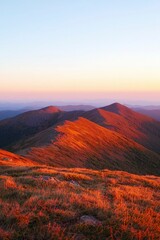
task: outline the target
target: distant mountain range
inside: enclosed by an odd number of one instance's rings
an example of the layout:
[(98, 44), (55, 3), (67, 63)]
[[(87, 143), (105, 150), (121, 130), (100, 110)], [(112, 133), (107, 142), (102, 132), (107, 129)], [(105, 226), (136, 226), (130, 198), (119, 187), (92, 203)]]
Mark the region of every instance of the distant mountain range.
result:
[[(17, 110), (1, 110), (0, 113), (0, 120), (4, 120), (5, 119), (14, 117), (20, 114), (28, 111), (35, 110), (38, 108), (36, 107), (27, 107), (29, 108), (25, 108)], [(62, 106), (58, 106), (56, 107), (63, 111), (88, 111), (95, 108), (96, 107), (94, 107), (90, 105), (66, 105)]]
[[(145, 115), (153, 118), (159, 121), (160, 121), (160, 106), (130, 106), (128, 107), (135, 111), (141, 113)], [(35, 110), (39, 109), (40, 108), (35, 105), (35, 106), (31, 106), (29, 107), (16, 110), (0, 110), (0, 120), (7, 119), (7, 118), (11, 118), (20, 114), (28, 111)], [(94, 109), (95, 107), (91, 105), (86, 105), (80, 104), (82, 105), (68, 105), (56, 106), (62, 111), (88, 111)]]
[(160, 106), (158, 110), (158, 108), (156, 109), (152, 109), (138, 108), (134, 108), (132, 109), (140, 113), (151, 117), (159, 121), (160, 121)]
[(14, 117), (18, 115), (27, 111), (29, 111), (29, 109), (22, 109), (20, 110), (4, 110), (0, 111), (0, 120), (6, 119), (9, 118)]
[(93, 109), (96, 107), (89, 105), (66, 105), (62, 106), (57, 106), (60, 110), (65, 111), (88, 111)]
[(95, 108), (88, 111), (81, 110), (77, 111), (63, 111), (56, 107), (50, 106), (42, 109), (29, 111), (12, 118), (0, 121), (0, 148), (20, 154), (35, 162), (58, 167), (82, 167), (96, 169), (102, 169), (106, 168), (114, 170), (122, 170), (139, 174), (151, 174), (160, 175), (160, 122), (144, 115), (136, 112), (125, 106), (115, 102), (114, 104), (100, 108)]

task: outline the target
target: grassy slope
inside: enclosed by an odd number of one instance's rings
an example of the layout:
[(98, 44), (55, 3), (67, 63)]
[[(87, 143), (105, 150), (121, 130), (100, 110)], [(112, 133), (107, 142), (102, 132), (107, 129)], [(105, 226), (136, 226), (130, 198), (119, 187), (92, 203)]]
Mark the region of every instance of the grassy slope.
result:
[[(97, 169), (101, 169), (108, 168), (112, 170), (122, 170), (138, 174), (153, 174), (157, 175), (160, 174), (159, 163), (160, 165), (160, 156), (145, 148), (131, 140), (113, 131), (104, 128), (84, 118), (80, 118), (73, 122), (66, 121), (63, 126), (58, 126), (56, 130), (59, 134), (57, 140), (55, 140), (47, 146), (37, 147), (30, 149), (27, 156), (35, 161), (39, 163), (47, 164), (58, 167), (79, 167)], [(55, 132), (51, 129), (50, 130), (50, 134), (47, 130), (37, 135), (33, 138), (26, 141), (26, 145), (22, 145), (28, 149), (30, 143), (30, 147), (36, 145), (38, 141), (39, 143), (49, 136), (54, 139)], [(52, 137), (52, 130), (54, 135)]]
[(18, 155), (12, 153), (4, 150), (0, 149), (0, 166), (20, 166), (18, 165), (23, 166), (33, 166), (34, 164), (32, 160), (31, 162), (31, 160)]
[(18, 141), (23, 140), (25, 141), (26, 138), (32, 136), (37, 133), (42, 131), (56, 124), (60, 124), (60, 122), (66, 120), (66, 119), (70, 120), (74, 120), (75, 119), (83, 113), (83, 111), (63, 112), (58, 109), (58, 108), (50, 106), (42, 109), (30, 111), (21, 114), (15, 117), (7, 119), (0, 121), (0, 147), (10, 151), (11, 149), (12, 151), (12, 145), (16, 144)]
[[(153, 176), (138, 176), (123, 172), (118, 172), (106, 170), (101, 171), (97, 171), (85, 169), (74, 169), (56, 168), (41, 166), (24, 167), (10, 166), (6, 167), (0, 166), (0, 239), (24, 240), (61, 239), (67, 240), (84, 239), (100, 240), (111, 239), (140, 239), (151, 239), (158, 240), (160, 235), (160, 178)], [(94, 227), (80, 222), (80, 218), (84, 215), (90, 215), (95, 217), (102, 222)], [(75, 180), (76, 184), (72, 184), (71, 180)], [(53, 178), (48, 179), (49, 175)]]
[(131, 139), (153, 151), (160, 153), (160, 122), (157, 121), (151, 118), (144, 115), (138, 113), (120, 104), (112, 104), (112, 105), (104, 107), (105, 108), (94, 109), (85, 113), (84, 114), (83, 116), (88, 119), (108, 129), (114, 130), (115, 131)]

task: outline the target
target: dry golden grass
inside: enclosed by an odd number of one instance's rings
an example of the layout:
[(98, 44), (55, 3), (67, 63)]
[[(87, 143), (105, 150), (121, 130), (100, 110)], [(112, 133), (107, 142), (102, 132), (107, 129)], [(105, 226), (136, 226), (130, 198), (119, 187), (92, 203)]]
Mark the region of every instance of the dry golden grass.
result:
[[(140, 176), (118, 171), (108, 171), (110, 170), (99, 171), (84, 169), (76, 169), (56, 168), (41, 166), (20, 167), (6, 166), (0, 166), (0, 239), (9, 240), (31, 240), (54, 239), (60, 240), (94, 239), (92, 240), (119, 239), (158, 240), (160, 235), (160, 178), (153, 176)], [(100, 223), (94, 226), (83, 223), (79, 219), (84, 215), (94, 216)]]
[(0, 149), (0, 166), (33, 166), (34, 164), (32, 160), (31, 162), (31, 160), (21, 156), (15, 154), (4, 150)]

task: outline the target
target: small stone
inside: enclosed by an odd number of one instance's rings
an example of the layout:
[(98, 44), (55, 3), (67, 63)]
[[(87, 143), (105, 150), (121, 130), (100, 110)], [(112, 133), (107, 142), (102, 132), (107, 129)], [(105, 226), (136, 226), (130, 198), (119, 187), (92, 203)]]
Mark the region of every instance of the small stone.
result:
[(3, 157), (2, 160), (7, 161), (12, 161), (12, 159), (7, 157)]
[(61, 181), (57, 179), (58, 178), (52, 177), (49, 179), (54, 182), (59, 183)]
[(79, 183), (75, 182), (77, 181), (72, 180), (71, 179), (70, 184), (73, 184), (75, 186), (80, 186)]
[(91, 225), (95, 225), (93, 226), (101, 224), (101, 221), (97, 220), (95, 217), (87, 215), (83, 215), (80, 219), (80, 221), (86, 224)]
[(49, 176), (42, 176), (43, 180), (47, 181), (51, 179), (51, 177)]
[(75, 236), (75, 240), (87, 240), (87, 238), (82, 234), (78, 234)]

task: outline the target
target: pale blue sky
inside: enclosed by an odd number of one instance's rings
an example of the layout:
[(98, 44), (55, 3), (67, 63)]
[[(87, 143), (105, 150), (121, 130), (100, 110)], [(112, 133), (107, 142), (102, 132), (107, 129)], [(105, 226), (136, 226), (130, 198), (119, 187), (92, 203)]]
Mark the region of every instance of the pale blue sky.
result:
[(92, 97), (95, 92), (99, 93), (118, 92), (153, 92), (160, 92), (160, 1), (156, 0), (137, 0), (133, 1), (129, 0), (81, 0), (77, 1), (69, 0), (64, 1), (34, 0), (23, 1), (17, 0), (4, 0), (0, 2), (0, 69), (1, 99), (11, 96), (28, 95), (31, 97), (37, 94), (37, 98), (43, 91), (43, 97), (53, 93), (58, 94), (63, 93), (65, 97), (72, 92), (76, 92), (76, 94), (89, 93)]

